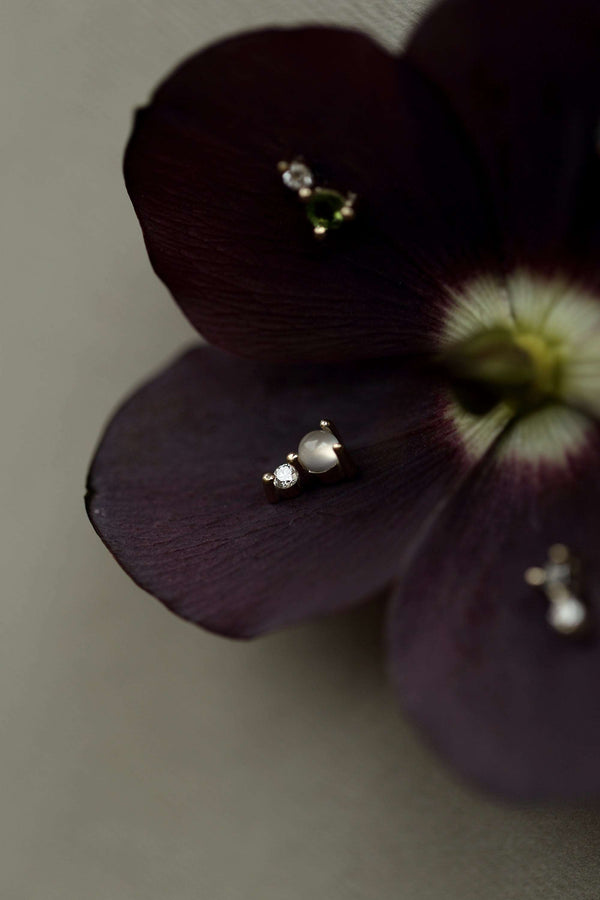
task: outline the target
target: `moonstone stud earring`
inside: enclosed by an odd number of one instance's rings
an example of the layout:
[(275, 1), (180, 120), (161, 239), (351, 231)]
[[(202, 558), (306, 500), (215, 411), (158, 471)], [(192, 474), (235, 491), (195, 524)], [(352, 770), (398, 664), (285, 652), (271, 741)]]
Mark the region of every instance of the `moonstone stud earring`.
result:
[(314, 174), (301, 158), (295, 158), (292, 162), (280, 161), (277, 166), (285, 186), (297, 193), (300, 200), (305, 204), (307, 217), (313, 229), (314, 236), (318, 239), (323, 239), (329, 231), (336, 230), (355, 217), (355, 204), (358, 196), (351, 191), (344, 194), (332, 189), (320, 186), (315, 186)]
[(341, 440), (338, 432), (330, 421), (322, 419), (319, 428), (304, 435), (299, 444), (298, 451), (287, 454), (286, 462), (279, 466), (271, 473), (266, 473), (262, 479), (267, 499), (272, 503), (295, 497), (305, 489), (320, 483), (330, 484), (353, 478), (357, 473), (357, 468)]
[(588, 610), (578, 595), (579, 591), (580, 567), (579, 563), (564, 544), (553, 544), (548, 551), (548, 560), (543, 567), (531, 567), (525, 571), (525, 581), (530, 585), (543, 589), (550, 604), (547, 614), (547, 619), (552, 628), (559, 633), (566, 636), (577, 635), (584, 632), (589, 623)]

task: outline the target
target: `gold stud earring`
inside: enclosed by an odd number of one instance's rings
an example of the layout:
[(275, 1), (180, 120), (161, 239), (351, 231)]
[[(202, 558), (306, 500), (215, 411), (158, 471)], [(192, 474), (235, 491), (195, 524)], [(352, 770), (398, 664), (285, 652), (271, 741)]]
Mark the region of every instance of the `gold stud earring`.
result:
[(589, 623), (589, 615), (586, 606), (579, 596), (580, 590), (580, 564), (565, 544), (553, 544), (548, 551), (548, 560), (543, 567), (531, 567), (527, 569), (524, 576), (527, 583), (532, 586), (542, 588), (550, 604), (547, 613), (547, 619), (552, 628), (562, 635), (569, 636), (584, 633)]
[(315, 179), (312, 171), (301, 158), (294, 158), (291, 162), (280, 161), (277, 167), (285, 186), (296, 193), (300, 199), (305, 205), (307, 217), (312, 227), (314, 236), (318, 239), (323, 239), (329, 232), (339, 229), (344, 223), (353, 220), (356, 214), (355, 206), (358, 196), (353, 192), (342, 193), (327, 187), (315, 186)]
[(319, 425), (319, 429), (309, 432), (300, 440), (297, 452), (288, 453), (286, 462), (280, 465), (271, 473), (266, 473), (262, 479), (267, 499), (272, 503), (298, 496), (303, 490), (317, 484), (332, 484), (355, 477), (357, 473), (357, 467), (340, 438), (337, 430), (329, 420), (323, 419)]

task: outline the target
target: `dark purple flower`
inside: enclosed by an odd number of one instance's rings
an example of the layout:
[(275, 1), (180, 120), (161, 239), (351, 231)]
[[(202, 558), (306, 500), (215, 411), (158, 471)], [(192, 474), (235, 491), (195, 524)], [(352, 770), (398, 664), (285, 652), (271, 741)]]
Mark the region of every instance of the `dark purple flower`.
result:
[[(523, 797), (576, 797), (600, 790), (600, 430), (600, 157), (600, 2), (591, 0), (445, 0), (422, 22), (402, 56), (395, 58), (358, 33), (323, 28), (261, 31), (227, 40), (189, 59), (158, 88), (149, 106), (138, 112), (125, 160), (126, 179), (153, 266), (194, 326), (221, 350), (194, 348), (130, 398), (109, 424), (90, 470), (88, 508), (94, 527), (129, 575), (179, 615), (222, 634), (248, 638), (311, 616), (351, 607), (385, 588), (390, 594), (388, 630), (391, 668), (404, 705), (462, 772), (503, 793)], [(360, 478), (270, 506), (259, 481), (324, 416), (338, 423), (360, 468)], [(302, 155), (322, 184), (358, 194), (357, 219), (317, 243), (299, 199), (283, 186), (276, 163)], [(570, 582), (557, 562), (545, 586), (533, 587), (523, 576), (559, 542), (568, 546), (579, 569)], [(546, 621), (556, 610), (564, 621), (583, 610), (592, 628), (579, 640)]]

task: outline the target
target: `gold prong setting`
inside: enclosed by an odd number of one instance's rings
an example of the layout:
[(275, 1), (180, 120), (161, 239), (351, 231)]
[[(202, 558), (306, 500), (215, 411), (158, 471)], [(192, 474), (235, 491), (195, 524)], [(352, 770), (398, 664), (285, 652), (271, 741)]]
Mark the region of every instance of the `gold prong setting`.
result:
[(341, 208), (340, 213), (343, 218), (348, 221), (354, 219), (356, 212), (354, 206), (357, 199), (357, 195), (353, 192), (349, 192), (346, 196), (345, 202), (343, 207)]
[(549, 602), (547, 621), (554, 630), (564, 636), (580, 635), (586, 631), (589, 625), (589, 614), (586, 606), (580, 596), (580, 564), (565, 544), (559, 543), (549, 546), (547, 563), (543, 567), (535, 566), (528, 568), (524, 574), (526, 584), (543, 590)]
[(307, 433), (300, 441), (297, 452), (291, 452), (287, 454), (285, 463), (281, 464), (271, 473), (266, 473), (262, 479), (267, 501), (275, 503), (282, 499), (290, 499), (297, 496), (303, 491), (319, 484), (332, 484), (355, 477), (357, 473), (357, 467), (340, 438), (337, 430), (329, 420), (321, 419), (318, 429)]

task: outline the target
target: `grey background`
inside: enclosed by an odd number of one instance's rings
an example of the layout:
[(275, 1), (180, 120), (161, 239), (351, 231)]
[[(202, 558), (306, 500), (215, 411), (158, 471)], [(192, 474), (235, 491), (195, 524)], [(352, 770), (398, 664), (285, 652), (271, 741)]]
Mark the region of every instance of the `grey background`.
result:
[(120, 160), (132, 109), (182, 56), (215, 37), (258, 24), (316, 20), (364, 26), (393, 46), (425, 3), (345, 0), (49, 0), (4, 0), (0, 14), (2, 329), (1, 553), (2, 558), (0, 717), (0, 896), (5, 900), (309, 900), (474, 900), (598, 898), (600, 813), (579, 807), (515, 808), (479, 794), (457, 782), (402, 719), (385, 680), (381, 658), (379, 610), (362, 611), (243, 645), (212, 637), (178, 621), (129, 582), (97, 540), (83, 515), (82, 492), (87, 463), (102, 423), (125, 392), (194, 336), (151, 271), (120, 176)]

